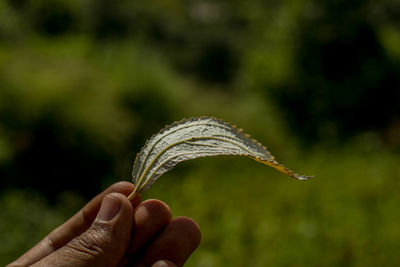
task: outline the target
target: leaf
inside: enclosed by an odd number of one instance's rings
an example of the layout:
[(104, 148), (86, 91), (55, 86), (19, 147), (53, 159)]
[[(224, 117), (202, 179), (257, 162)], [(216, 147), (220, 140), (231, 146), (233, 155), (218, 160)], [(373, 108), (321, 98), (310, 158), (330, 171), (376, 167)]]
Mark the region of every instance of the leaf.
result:
[(130, 197), (131, 198), (138, 192), (142, 192), (148, 189), (161, 175), (170, 170), (178, 163), (182, 161), (203, 157), (222, 155), (238, 155), (250, 157), (257, 161), (270, 166), (290, 176), (300, 180), (308, 180), (311, 176), (298, 175), (276, 161), (274, 157), (263, 145), (235, 126), (218, 119), (210, 117), (201, 117), (188, 119), (173, 123), (162, 130), (157, 134), (152, 136), (141, 150), (136, 157), (132, 172), (133, 182), (136, 185), (135, 190)]

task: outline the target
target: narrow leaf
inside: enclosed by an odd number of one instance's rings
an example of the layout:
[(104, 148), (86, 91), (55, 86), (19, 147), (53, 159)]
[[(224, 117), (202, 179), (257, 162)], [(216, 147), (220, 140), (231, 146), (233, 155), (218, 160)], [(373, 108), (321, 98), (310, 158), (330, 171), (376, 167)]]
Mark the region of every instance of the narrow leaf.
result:
[(263, 145), (235, 126), (215, 118), (206, 117), (186, 119), (173, 123), (162, 130), (157, 134), (152, 136), (146, 143), (136, 158), (133, 169), (133, 182), (136, 186), (135, 191), (130, 195), (131, 199), (138, 192), (142, 192), (148, 189), (161, 175), (170, 170), (178, 163), (182, 161), (203, 157), (222, 155), (238, 155), (250, 157), (257, 161), (270, 166), (290, 176), (300, 180), (306, 180), (312, 176), (299, 175), (295, 173), (276, 161), (274, 157)]

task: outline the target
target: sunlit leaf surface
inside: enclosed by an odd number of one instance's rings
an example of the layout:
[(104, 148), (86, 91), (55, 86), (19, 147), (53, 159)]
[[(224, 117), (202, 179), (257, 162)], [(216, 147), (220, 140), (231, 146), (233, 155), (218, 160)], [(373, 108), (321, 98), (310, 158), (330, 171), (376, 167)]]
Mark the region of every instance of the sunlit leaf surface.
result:
[(152, 136), (146, 143), (136, 158), (133, 169), (133, 182), (136, 186), (135, 192), (142, 192), (148, 189), (161, 175), (170, 170), (178, 163), (187, 160), (203, 157), (223, 155), (238, 155), (250, 157), (257, 161), (270, 166), (290, 176), (300, 180), (305, 180), (311, 177), (309, 176), (298, 175), (281, 164), (277, 162), (272, 154), (263, 145), (235, 126), (215, 118), (206, 117), (195, 118), (187, 119), (171, 124), (157, 134)]

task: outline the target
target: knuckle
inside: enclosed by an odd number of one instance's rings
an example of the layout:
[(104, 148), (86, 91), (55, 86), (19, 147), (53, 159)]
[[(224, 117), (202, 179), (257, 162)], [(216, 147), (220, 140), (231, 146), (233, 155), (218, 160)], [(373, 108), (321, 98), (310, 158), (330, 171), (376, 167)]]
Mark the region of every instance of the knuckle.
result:
[(98, 258), (105, 254), (105, 252), (110, 241), (110, 237), (107, 234), (107, 230), (104, 226), (100, 225), (94, 225), (80, 236), (75, 238), (70, 242), (66, 245), (67, 249), (72, 253), (86, 259)]

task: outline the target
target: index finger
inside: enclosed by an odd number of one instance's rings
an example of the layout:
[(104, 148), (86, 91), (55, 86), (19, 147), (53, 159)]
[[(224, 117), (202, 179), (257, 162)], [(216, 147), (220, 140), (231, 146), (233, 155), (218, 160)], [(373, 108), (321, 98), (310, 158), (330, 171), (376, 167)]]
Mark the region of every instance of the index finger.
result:
[[(102, 201), (105, 195), (115, 192), (123, 194), (127, 196), (134, 190), (134, 184), (127, 182), (119, 182), (114, 184), (98, 195), (86, 204), (83, 208), (67, 221), (52, 232), (31, 249), (14, 262), (9, 265), (9, 267), (14, 265), (21, 266), (28, 266), (38, 261), (57, 250), (88, 229), (96, 217)], [(132, 201), (132, 205), (134, 208), (140, 203), (140, 197), (135, 197)]]

